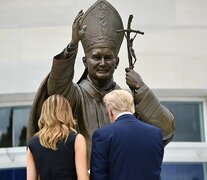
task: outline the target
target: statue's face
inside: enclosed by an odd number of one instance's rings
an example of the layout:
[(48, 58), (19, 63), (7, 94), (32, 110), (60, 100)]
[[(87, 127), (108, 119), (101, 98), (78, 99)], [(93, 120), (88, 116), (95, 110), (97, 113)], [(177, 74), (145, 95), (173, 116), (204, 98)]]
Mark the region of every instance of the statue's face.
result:
[(96, 81), (109, 79), (113, 77), (113, 74), (118, 65), (119, 60), (117, 56), (109, 49), (111, 48), (95, 48), (97, 49), (93, 49), (88, 53), (86, 54), (86, 58), (84, 63), (86, 68), (88, 68), (88, 73), (90, 78), (96, 80)]

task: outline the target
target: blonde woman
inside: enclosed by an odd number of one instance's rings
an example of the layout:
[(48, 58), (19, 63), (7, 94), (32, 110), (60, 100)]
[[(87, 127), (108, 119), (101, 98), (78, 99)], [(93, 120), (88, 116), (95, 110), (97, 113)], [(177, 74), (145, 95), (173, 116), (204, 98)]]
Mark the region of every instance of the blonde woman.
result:
[(67, 180), (89, 180), (87, 169), (87, 154), (85, 138), (81, 134), (77, 134), (75, 129), (76, 123), (73, 117), (71, 107), (68, 101), (63, 96), (57, 95), (51, 95), (43, 104), (41, 114), (38, 123), (39, 131), (31, 139), (28, 145), (27, 154), (27, 180), (37, 180), (39, 175), (41, 180)]

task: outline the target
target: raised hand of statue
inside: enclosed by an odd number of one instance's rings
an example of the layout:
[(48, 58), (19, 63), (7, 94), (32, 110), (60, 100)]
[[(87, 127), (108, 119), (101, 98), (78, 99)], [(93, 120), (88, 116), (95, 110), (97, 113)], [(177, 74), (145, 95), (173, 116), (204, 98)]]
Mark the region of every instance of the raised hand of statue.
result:
[(71, 43), (75, 44), (79, 44), (78, 43), (81, 39), (81, 38), (84, 34), (87, 27), (86, 26), (85, 24), (81, 29), (80, 24), (80, 22), (84, 14), (85, 13), (81, 10), (75, 18), (72, 26), (72, 38)]
[(132, 69), (128, 68), (125, 69), (126, 73), (126, 82), (130, 89), (134, 89), (136, 90), (143, 86), (144, 85), (145, 85), (140, 75)]

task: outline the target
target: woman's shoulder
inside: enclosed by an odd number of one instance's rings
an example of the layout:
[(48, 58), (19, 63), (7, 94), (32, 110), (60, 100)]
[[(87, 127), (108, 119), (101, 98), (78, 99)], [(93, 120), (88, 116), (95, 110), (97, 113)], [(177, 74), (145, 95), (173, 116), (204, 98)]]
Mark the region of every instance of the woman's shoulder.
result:
[(77, 134), (76, 132), (70, 132), (68, 135), (67, 140), (66, 138), (66, 143), (75, 142), (75, 141)]
[(85, 138), (82, 134), (78, 133), (75, 140), (75, 147), (78, 148), (85, 146), (84, 147), (86, 146), (86, 142)]
[(28, 145), (30, 148), (38, 143), (39, 143), (39, 139), (38, 135), (35, 134), (29, 141)]
[(39, 137), (36, 133), (31, 139), (30, 141), (38, 141), (39, 139)]
[(86, 140), (85, 139), (85, 138), (82, 134), (78, 133), (76, 136), (76, 139), (80, 141)]

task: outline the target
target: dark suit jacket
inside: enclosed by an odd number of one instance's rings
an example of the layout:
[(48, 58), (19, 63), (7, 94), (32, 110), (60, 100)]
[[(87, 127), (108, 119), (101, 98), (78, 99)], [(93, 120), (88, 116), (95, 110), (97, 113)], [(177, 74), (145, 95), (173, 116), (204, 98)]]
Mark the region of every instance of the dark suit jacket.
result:
[(98, 129), (93, 133), (92, 142), (91, 162), (90, 165), (91, 180), (159, 180), (160, 178), (161, 166), (164, 152), (164, 148), (162, 138), (161, 130), (153, 126), (136, 119), (133, 115), (126, 114), (117, 118), (115, 122)]

